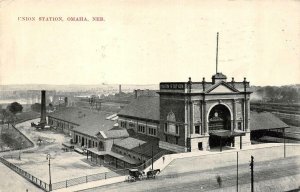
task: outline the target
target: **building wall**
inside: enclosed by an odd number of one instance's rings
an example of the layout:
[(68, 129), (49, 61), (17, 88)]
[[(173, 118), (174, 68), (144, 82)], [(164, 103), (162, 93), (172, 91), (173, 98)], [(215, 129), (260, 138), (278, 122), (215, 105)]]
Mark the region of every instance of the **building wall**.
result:
[[(161, 121), (159, 133), (160, 141), (187, 147), (190, 151), (201, 150), (209, 150), (209, 116), (213, 107), (220, 104), (225, 106), (230, 112), (230, 116), (231, 130), (238, 129), (245, 131), (249, 130), (250, 115), (249, 104), (249, 93), (246, 97), (245, 101), (245, 94), (208, 94), (204, 96), (200, 95), (192, 96), (188, 96), (185, 94), (160, 94), (160, 117)], [(175, 125), (178, 125), (179, 129), (179, 133), (173, 134), (166, 132), (165, 127), (172, 123), (167, 120), (168, 113), (174, 113), (176, 120)], [(242, 143), (249, 143), (247, 136)]]
[(132, 129), (137, 133), (154, 137), (158, 137), (159, 123), (156, 123), (152, 121), (140, 120), (133, 118), (119, 116), (118, 123), (120, 127), (128, 129)]
[(124, 156), (127, 156), (133, 159), (137, 160), (141, 162), (148, 160), (149, 158), (146, 157), (140, 154), (136, 153), (133, 151), (126, 149), (120, 147), (115, 145), (113, 148), (113, 151), (118, 153)]
[(72, 123), (68, 122), (63, 120), (54, 118), (50, 116), (48, 116), (48, 123), (49, 125), (54, 127), (58, 130), (66, 134), (71, 136), (74, 128), (75, 128), (79, 125)]
[[(187, 133), (186, 128), (187, 116), (186, 101), (184, 97), (167, 95), (161, 95), (160, 98), (160, 118), (161, 122), (160, 125), (159, 136), (160, 140), (168, 143), (175, 144), (181, 146), (186, 146), (186, 139)], [(173, 121), (168, 120), (168, 115), (172, 114), (173, 113), (175, 117), (175, 121), (171, 120)], [(174, 131), (174, 125), (175, 127), (175, 134)]]
[[(79, 147), (83, 146), (88, 148), (92, 148), (97, 147), (98, 149), (99, 141), (96, 137), (92, 137), (78, 132), (74, 132), (73, 139), (73, 140), (77, 145)], [(78, 139), (77, 138), (77, 143), (76, 140), (76, 135)], [(83, 137), (83, 141), (82, 139)]]

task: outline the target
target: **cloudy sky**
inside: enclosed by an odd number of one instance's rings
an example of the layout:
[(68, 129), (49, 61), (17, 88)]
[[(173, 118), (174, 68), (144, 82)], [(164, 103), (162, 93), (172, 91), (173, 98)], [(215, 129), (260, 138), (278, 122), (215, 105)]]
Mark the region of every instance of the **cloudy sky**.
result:
[[(225, 74), (228, 78), (235, 77), (235, 81), (242, 81), (244, 76), (254, 85), (279, 85), (300, 83), (300, 1), (172, 1), (118, 1), (66, 0), (30, 0), (24, 1), (2, 0), (0, 4), (0, 84), (23, 84), (28, 83), (63, 84), (90, 84), (113, 83), (140, 84), (154, 84), (164, 81), (187, 81), (189, 76), (194, 81), (201, 81), (204, 76), (208, 81), (215, 72), (216, 38), (216, 33), (220, 32), (219, 43), (219, 71)], [(46, 22), (38, 21), (39, 17), (62, 17), (64, 21)], [(75, 22), (67, 21), (67, 17), (87, 17), (88, 22)], [(35, 17), (35, 21), (24, 21), (18, 17)], [(93, 22), (91, 17), (103, 17), (105, 21)]]

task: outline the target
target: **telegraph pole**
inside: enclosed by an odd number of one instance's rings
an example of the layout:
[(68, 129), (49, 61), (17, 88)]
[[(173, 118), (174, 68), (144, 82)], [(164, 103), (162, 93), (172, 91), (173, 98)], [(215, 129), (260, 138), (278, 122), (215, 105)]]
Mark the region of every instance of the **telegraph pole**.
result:
[(152, 170), (154, 170), (153, 167), (153, 144), (152, 147)]
[(250, 167), (251, 171), (251, 192), (254, 192), (254, 173), (253, 175), (254, 169), (253, 171), (254, 165), (254, 158), (252, 155), (251, 157)]
[(238, 151), (237, 153), (237, 172), (236, 185), (237, 186), (236, 191), (238, 192), (238, 173), (239, 175), (238, 169), (239, 165), (238, 167)]

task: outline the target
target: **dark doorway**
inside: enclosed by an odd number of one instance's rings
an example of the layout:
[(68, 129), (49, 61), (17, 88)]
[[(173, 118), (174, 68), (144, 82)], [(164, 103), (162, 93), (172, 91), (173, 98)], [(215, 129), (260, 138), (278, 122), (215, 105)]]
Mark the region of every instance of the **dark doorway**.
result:
[(103, 151), (104, 150), (104, 146), (102, 141), (99, 141), (98, 149), (99, 151)]
[(198, 142), (198, 148), (199, 150), (203, 150), (202, 142)]
[(76, 135), (75, 138), (75, 143), (78, 143), (78, 135)]
[(84, 146), (84, 137), (82, 137), (81, 146)]
[(222, 138), (214, 135), (210, 135), (209, 140), (210, 149), (211, 148), (220, 147), (220, 145), (223, 146), (232, 146), (234, 142), (234, 137), (228, 137)]

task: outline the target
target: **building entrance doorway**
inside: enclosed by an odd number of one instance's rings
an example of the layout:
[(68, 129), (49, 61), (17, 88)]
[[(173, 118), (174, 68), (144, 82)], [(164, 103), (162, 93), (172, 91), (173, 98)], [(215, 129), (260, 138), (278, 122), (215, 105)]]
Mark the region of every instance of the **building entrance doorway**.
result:
[(84, 146), (84, 137), (82, 137), (81, 146)]
[(216, 130), (221, 130), (219, 129), (227, 130), (231, 130), (231, 122), (230, 113), (229, 109), (225, 106), (221, 104), (218, 104), (212, 108), (209, 114), (209, 131)]
[(211, 110), (208, 117), (209, 123), (209, 132), (210, 136), (209, 140), (209, 144), (211, 148), (215, 147), (226, 146), (231, 146), (232, 144), (234, 139), (231, 137), (226, 138), (218, 136), (217, 136), (219, 132), (221, 135), (226, 132), (230, 132), (231, 130), (231, 117), (229, 109), (224, 105), (220, 104), (219, 104), (215, 106), (211, 109)]

